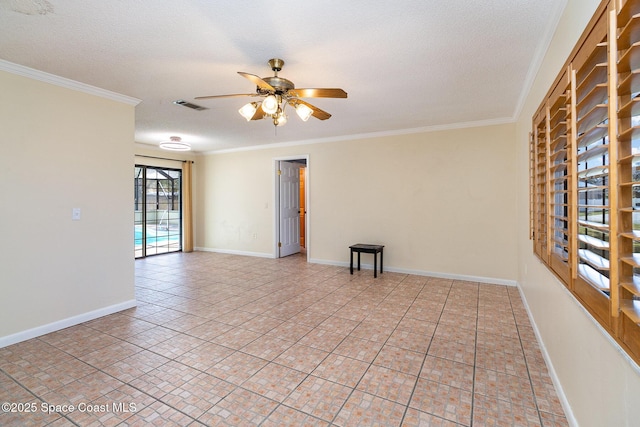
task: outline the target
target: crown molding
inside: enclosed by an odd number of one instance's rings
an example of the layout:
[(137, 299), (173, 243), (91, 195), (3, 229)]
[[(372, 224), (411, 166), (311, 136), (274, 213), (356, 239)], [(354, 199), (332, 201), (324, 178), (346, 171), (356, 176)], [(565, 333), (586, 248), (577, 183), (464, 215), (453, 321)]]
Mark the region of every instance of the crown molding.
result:
[(515, 123), (514, 118), (508, 117), (495, 119), (456, 123), (404, 129), (347, 135), (332, 137), (293, 141), (253, 146), (247, 146), (235, 148), (214, 150), (203, 152), (203, 155), (232, 153), (235, 152), (250, 151), (314, 144), (355, 140), (404, 135), (461, 129), (475, 127), (482, 127)]
[(110, 91), (86, 84), (62, 77), (24, 66), (0, 59), (0, 71), (5, 71), (17, 75), (29, 78), (43, 82), (97, 96), (111, 100), (134, 106), (138, 105), (142, 100)]

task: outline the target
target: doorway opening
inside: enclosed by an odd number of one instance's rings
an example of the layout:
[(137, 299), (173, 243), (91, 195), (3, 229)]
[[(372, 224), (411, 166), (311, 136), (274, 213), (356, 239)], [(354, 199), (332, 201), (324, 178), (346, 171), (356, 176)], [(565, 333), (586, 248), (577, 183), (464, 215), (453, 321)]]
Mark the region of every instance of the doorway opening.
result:
[(309, 256), (308, 198), (309, 180), (309, 161), (308, 156), (295, 156), (293, 157), (275, 159), (275, 228), (275, 257), (279, 258), (300, 253)]
[(163, 253), (182, 251), (182, 171), (178, 169), (172, 169), (139, 165), (135, 165), (134, 172), (134, 227), (135, 259)]

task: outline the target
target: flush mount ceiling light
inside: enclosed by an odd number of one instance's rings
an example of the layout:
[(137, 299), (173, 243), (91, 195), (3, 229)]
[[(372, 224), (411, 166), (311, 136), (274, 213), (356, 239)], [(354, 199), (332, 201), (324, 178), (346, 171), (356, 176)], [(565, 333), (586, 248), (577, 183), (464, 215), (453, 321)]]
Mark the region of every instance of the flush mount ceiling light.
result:
[(169, 140), (160, 142), (159, 147), (166, 150), (177, 151), (187, 151), (191, 150), (191, 146), (187, 143), (182, 141), (180, 137), (176, 136), (171, 136)]
[(299, 98), (347, 98), (347, 94), (344, 90), (337, 88), (316, 88), (296, 89), (292, 81), (277, 76), (285, 61), (275, 58), (268, 61), (275, 76), (262, 78), (256, 75), (243, 72), (237, 73), (249, 80), (257, 86), (256, 93), (207, 96), (196, 97), (195, 99), (204, 99), (251, 96), (265, 98), (260, 102), (250, 102), (242, 107), (238, 112), (248, 121), (270, 118), (275, 126), (283, 126), (287, 120), (285, 109), (287, 105), (291, 105), (295, 110), (298, 116), (305, 122), (312, 116), (320, 120), (325, 120), (331, 117), (330, 114)]

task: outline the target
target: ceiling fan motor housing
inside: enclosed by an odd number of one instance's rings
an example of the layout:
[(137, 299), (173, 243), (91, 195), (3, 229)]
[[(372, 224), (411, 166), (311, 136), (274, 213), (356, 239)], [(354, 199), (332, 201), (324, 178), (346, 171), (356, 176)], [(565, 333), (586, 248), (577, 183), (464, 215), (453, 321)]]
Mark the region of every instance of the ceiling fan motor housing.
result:
[(283, 94), (290, 90), (295, 88), (294, 84), (290, 80), (280, 77), (275, 76), (271, 77), (266, 77), (262, 79), (275, 89), (276, 89), (276, 94)]
[[(261, 79), (272, 86), (275, 90), (275, 95), (284, 95), (287, 91), (295, 88), (294, 84), (289, 80), (284, 78), (278, 77), (278, 73), (283, 67), (285, 63), (284, 60), (277, 58), (273, 58), (268, 61), (271, 68), (274, 73), (274, 76), (268, 77)], [(261, 91), (265, 94), (271, 93), (265, 90), (258, 87), (259, 94)]]

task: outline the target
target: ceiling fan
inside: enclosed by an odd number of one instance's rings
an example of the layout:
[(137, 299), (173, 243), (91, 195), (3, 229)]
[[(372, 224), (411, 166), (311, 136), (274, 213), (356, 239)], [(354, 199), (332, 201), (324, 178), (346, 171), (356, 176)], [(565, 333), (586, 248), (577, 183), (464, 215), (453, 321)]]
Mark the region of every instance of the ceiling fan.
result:
[(262, 78), (256, 75), (244, 72), (237, 72), (257, 86), (255, 93), (206, 96), (195, 97), (199, 100), (230, 97), (242, 97), (247, 96), (265, 98), (260, 102), (250, 102), (242, 107), (239, 112), (247, 121), (271, 118), (275, 126), (285, 125), (287, 118), (284, 108), (288, 105), (293, 107), (298, 115), (305, 122), (312, 116), (320, 120), (326, 120), (332, 115), (299, 98), (347, 98), (347, 94), (344, 90), (337, 88), (310, 88), (296, 89), (292, 81), (278, 76), (284, 64), (282, 59), (274, 58), (267, 61), (274, 72), (274, 76)]

